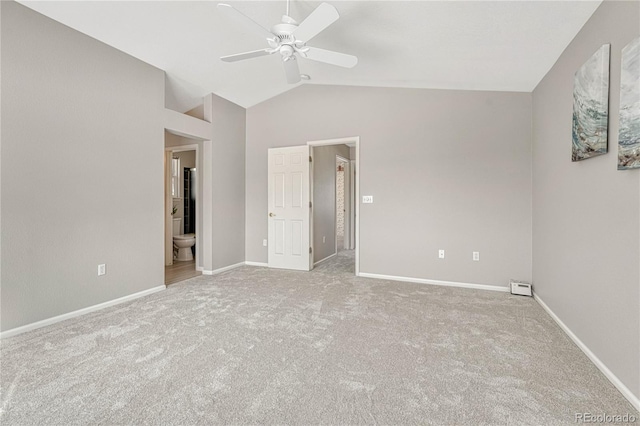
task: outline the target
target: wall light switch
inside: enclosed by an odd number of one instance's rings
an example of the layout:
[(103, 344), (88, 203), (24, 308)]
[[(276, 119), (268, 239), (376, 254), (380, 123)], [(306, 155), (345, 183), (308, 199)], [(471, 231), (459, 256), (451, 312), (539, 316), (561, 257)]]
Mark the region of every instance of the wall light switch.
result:
[(323, 236), (323, 243), (326, 243), (326, 236)]
[(98, 267), (98, 276), (101, 276), (106, 274), (106, 264), (99, 264)]
[(473, 252), (473, 261), (479, 261), (480, 259), (479, 252)]
[(439, 250), (439, 257), (440, 259), (444, 259), (445, 257), (445, 250)]
[(371, 196), (363, 196), (363, 203), (373, 203), (373, 196), (369, 195)]
[(266, 247), (267, 247), (268, 243), (267, 239), (263, 239), (263, 246)]

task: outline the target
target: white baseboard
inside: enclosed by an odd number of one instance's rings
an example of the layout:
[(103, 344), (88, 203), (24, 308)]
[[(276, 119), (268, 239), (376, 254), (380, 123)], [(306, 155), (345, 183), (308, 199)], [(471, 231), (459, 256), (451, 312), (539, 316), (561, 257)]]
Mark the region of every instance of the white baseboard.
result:
[(468, 288), (475, 289), (495, 291), (505, 292), (509, 291), (508, 287), (495, 286), (491, 285), (456, 282), (455, 282), (406, 277), (398, 276), (393, 276), (360, 272), (358, 276), (362, 277), (406, 282), (453, 287)]
[(244, 264), (250, 266), (264, 267), (268, 267), (268, 263), (259, 262), (245, 261)]
[(165, 284), (126, 296), (78, 310), (43, 320), (5, 331), (0, 333), (0, 339), (11, 337), (19, 334), (40, 328), (89, 313), (129, 301), (155, 293), (166, 289)]
[(334, 253), (324, 258), (319, 261), (315, 262), (314, 265), (315, 266), (332, 258), (336, 256), (337, 254), (338, 253)]
[(245, 262), (242, 262), (235, 264), (213, 270), (203, 270), (202, 273), (204, 275), (214, 275), (234, 269), (245, 265)]
[(544, 302), (534, 291), (534, 298), (540, 305), (560, 327), (567, 335), (611, 382), (634, 407), (640, 412), (640, 399), (631, 392), (620, 380), (614, 373), (609, 370), (606, 366), (568, 327)]

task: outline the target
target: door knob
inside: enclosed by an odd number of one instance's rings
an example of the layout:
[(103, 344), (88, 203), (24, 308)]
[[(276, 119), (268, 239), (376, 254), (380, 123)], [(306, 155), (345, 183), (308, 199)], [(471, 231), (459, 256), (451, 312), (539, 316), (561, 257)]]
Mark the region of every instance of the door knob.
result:
[(276, 215), (275, 214), (270, 212), (269, 215), (269, 217), (275, 217)]

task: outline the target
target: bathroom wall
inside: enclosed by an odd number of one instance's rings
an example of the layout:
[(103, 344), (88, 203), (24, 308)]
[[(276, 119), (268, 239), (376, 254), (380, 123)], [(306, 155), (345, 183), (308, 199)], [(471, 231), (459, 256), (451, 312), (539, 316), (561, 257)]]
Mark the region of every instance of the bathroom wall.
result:
[[(180, 175), (179, 179), (182, 186), (183, 183), (183, 167), (192, 168), (196, 167), (196, 151), (182, 151), (180, 152), (174, 152), (172, 157), (176, 157), (180, 158), (181, 165)], [(182, 218), (184, 214), (183, 191), (181, 187), (181, 197), (178, 199), (174, 198), (173, 203), (178, 208), (177, 212), (173, 216), (173, 218)]]
[[(0, 5), (2, 49), (1, 112), (2, 127), (1, 190), (2, 204), (2, 272), (0, 329), (4, 331), (164, 285), (163, 228), (163, 150), (164, 72), (41, 15), (15, 2), (1, 1)], [(97, 264), (106, 264), (106, 276), (97, 276)]]
[(179, 157), (181, 161), (181, 167), (193, 168), (196, 167), (196, 154), (195, 150), (191, 151), (186, 151), (176, 152), (172, 155)]

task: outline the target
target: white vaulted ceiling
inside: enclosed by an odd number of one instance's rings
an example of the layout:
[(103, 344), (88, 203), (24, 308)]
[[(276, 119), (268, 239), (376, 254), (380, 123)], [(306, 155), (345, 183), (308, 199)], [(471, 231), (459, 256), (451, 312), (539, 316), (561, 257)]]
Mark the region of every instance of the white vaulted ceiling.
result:
[[(358, 65), (350, 70), (300, 58), (300, 72), (311, 76), (311, 80), (300, 84), (318, 84), (509, 91), (532, 91), (602, 1), (330, 1), (340, 12), (340, 19), (311, 41), (309, 45), (355, 55), (360, 59)], [(20, 1), (26, 6), (167, 72), (173, 107), (184, 112), (200, 103), (203, 95), (212, 92), (244, 107), (249, 107), (295, 87), (286, 83), (282, 65), (277, 54), (234, 63), (226, 63), (219, 60), (221, 56), (268, 47), (264, 39), (235, 26), (218, 12), (215, 1)], [(287, 6), (284, 1), (225, 1), (267, 28), (279, 22)], [(291, 1), (291, 16), (300, 22), (322, 2), (314, 1)]]

